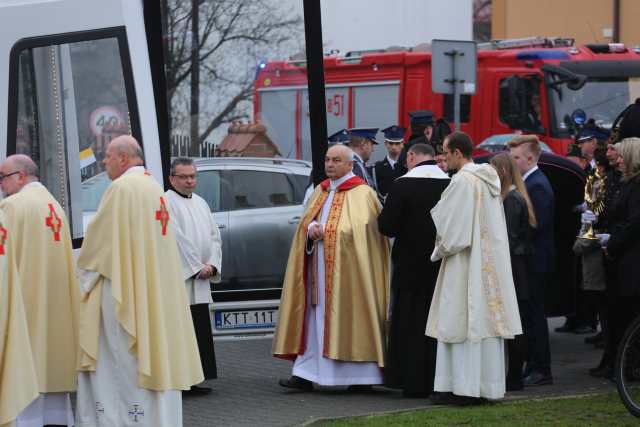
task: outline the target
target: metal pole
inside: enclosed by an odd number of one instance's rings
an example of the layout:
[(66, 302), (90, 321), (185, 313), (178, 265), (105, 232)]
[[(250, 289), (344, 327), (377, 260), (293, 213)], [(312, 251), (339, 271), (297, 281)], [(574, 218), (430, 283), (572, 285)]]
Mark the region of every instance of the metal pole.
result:
[(313, 165), (312, 174), (314, 185), (318, 184), (326, 177), (324, 171), (324, 157), (328, 147), (327, 135), (324, 72), (321, 13), (320, 0), (304, 0), (304, 13), (308, 83), (312, 161)]
[(453, 50), (451, 55), (452, 65), (452, 78), (453, 92), (454, 114), (454, 126), (456, 132), (460, 132), (460, 96), (458, 86), (458, 80), (456, 77), (456, 61), (458, 53), (458, 50)]

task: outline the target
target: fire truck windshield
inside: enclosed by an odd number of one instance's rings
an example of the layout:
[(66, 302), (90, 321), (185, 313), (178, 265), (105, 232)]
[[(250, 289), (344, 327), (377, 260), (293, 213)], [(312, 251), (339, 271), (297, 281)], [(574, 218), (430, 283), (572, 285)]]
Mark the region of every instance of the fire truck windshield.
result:
[(571, 90), (565, 84), (552, 85), (547, 88), (550, 101), (551, 120), (552, 124), (551, 129), (553, 136), (560, 137), (567, 137), (571, 123), (570, 117), (573, 111), (580, 109), (585, 111), (588, 119), (593, 118), (598, 126), (610, 129), (617, 115), (640, 95), (640, 79), (636, 78), (589, 78), (579, 90)]

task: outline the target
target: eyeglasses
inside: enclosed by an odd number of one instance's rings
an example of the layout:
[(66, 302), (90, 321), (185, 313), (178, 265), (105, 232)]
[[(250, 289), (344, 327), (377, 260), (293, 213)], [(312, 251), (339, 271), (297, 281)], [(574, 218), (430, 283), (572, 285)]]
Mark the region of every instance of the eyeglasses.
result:
[(182, 180), (190, 180), (188, 179), (194, 180), (196, 179), (196, 175), (194, 174), (185, 175), (181, 174), (172, 174), (172, 176), (176, 177)]
[(21, 173), (19, 172), (21, 171), (16, 171), (6, 174), (7, 175), (0, 174), (0, 182), (6, 178), (13, 175)]

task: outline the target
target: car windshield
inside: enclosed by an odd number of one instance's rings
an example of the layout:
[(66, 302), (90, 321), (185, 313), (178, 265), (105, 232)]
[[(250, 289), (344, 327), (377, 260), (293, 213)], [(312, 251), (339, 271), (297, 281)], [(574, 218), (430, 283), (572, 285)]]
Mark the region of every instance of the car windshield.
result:
[(640, 78), (590, 78), (580, 90), (570, 90), (567, 86), (562, 84), (547, 88), (552, 105), (554, 114), (552, 128), (556, 136), (566, 136), (569, 130), (571, 113), (580, 108), (585, 111), (588, 119), (593, 118), (598, 126), (610, 129), (617, 115), (640, 95)]

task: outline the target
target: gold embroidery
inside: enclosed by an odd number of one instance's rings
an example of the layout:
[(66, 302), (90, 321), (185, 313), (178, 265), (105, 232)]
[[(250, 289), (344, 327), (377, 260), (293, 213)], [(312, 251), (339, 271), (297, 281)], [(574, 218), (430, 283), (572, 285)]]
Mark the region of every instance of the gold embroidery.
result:
[(323, 240), (324, 244), (325, 278), (325, 296), (324, 319), (324, 328), (323, 355), (329, 344), (332, 304), (333, 278), (338, 235), (338, 227), (346, 193), (345, 191), (336, 191), (324, 229), (324, 236)]
[(476, 208), (479, 215), (481, 254), (481, 260), (482, 264), (481, 273), (481, 278), (483, 290), (490, 315), (493, 321), (492, 324), (495, 336), (504, 336), (509, 335), (508, 329), (505, 323), (506, 318), (504, 309), (503, 300), (498, 283), (497, 274), (495, 268), (495, 262), (491, 246), (489, 240), (489, 235), (485, 211), (480, 206), (481, 199), (482, 185), (480, 181), (476, 179)]

